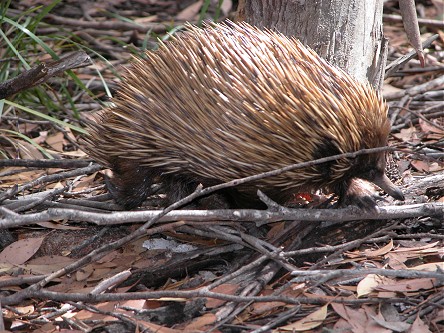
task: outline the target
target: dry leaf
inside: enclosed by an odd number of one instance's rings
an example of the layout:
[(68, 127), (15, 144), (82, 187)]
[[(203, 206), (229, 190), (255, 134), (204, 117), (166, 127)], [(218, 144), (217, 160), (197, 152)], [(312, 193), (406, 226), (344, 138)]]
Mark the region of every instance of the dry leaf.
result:
[(285, 326), (280, 327), (272, 331), (273, 333), (277, 333), (285, 331), (292, 331), (290, 332), (299, 331), (306, 331), (317, 327), (323, 323), (327, 316), (328, 303), (317, 310), (313, 312), (306, 317), (298, 321)]
[(393, 94), (399, 93), (403, 91), (403, 89), (401, 89), (390, 84), (386, 83), (385, 83), (382, 88), (382, 93), (384, 98), (386, 98), (386, 96), (389, 96)]
[(408, 269), (413, 270), (434, 271), (437, 271), (438, 269), (439, 268), (444, 271), (444, 262), (437, 262), (435, 263), (431, 263), (423, 264), (411, 267), (406, 268)]
[(45, 274), (49, 274), (54, 272), (72, 263), (74, 259), (62, 256), (44, 256), (30, 260), (25, 264), (21, 266), (28, 271), (35, 275)]
[[(74, 151), (70, 151), (58, 152), (58, 154), (62, 156), (73, 157), (87, 157), (88, 155), (84, 152), (81, 150), (78, 150)], [(48, 151), (50, 151), (49, 149)]]
[(436, 279), (428, 278), (422, 278), (418, 279), (401, 280), (397, 281), (392, 284), (382, 284), (378, 285), (375, 289), (382, 291), (386, 291), (401, 292), (405, 293), (409, 292), (416, 292), (422, 290), (426, 290), (431, 289), (436, 287), (437, 283)]
[[(94, 313), (86, 310), (80, 310), (74, 317), (79, 320), (96, 320), (111, 321), (115, 321), (118, 319), (117, 318), (110, 316), (98, 313)], [(115, 311), (115, 307), (120, 303), (116, 301), (114, 302), (106, 302), (94, 305), (99, 309), (99, 310), (109, 312), (113, 312)], [(118, 312), (124, 312), (120, 310), (119, 310)], [(130, 312), (125, 312), (128, 313)]]
[(210, 313), (207, 313), (195, 319), (192, 322), (185, 326), (185, 330), (203, 330), (207, 327), (206, 326), (214, 324), (217, 320), (217, 318), (214, 314)]
[[(443, 125), (441, 124), (434, 124), (434, 121), (425, 121), (424, 120), (420, 118), (419, 120), (419, 124), (421, 128), (422, 131), (426, 133), (436, 133), (440, 135), (444, 135), (444, 131), (441, 126)], [(437, 122), (437, 118), (435, 121), (436, 122)]]
[(421, 142), (418, 136), (419, 134), (416, 128), (415, 127), (411, 127), (406, 129), (401, 129), (399, 133), (393, 133), (392, 135), (398, 139), (399, 139), (405, 142), (415, 143), (419, 143)]
[(138, 324), (139, 323), (144, 327), (148, 329), (147, 331), (151, 332), (162, 333), (196, 333), (200, 331), (192, 330), (176, 329), (165, 327), (152, 323), (140, 320), (138, 320)]
[(39, 134), (39, 136), (32, 139), (34, 142), (40, 145), (45, 142), (46, 138), (47, 140), (48, 132), (46, 131), (40, 131)]
[(151, 16), (136, 18), (134, 20), (135, 23), (143, 25), (153, 22), (155, 22), (159, 19), (157, 15), (151, 15)]
[(394, 251), (394, 252), (398, 253), (399, 252), (405, 252), (418, 251), (432, 248), (436, 246), (441, 242), (437, 241), (435, 242), (421, 246), (410, 248), (399, 248)]
[(371, 251), (373, 250), (366, 250), (364, 251), (364, 255), (369, 258), (376, 257), (378, 257), (385, 254), (389, 252), (393, 249), (393, 240), (390, 240), (390, 242), (388, 244), (381, 248), (377, 250)]
[(46, 143), (56, 151), (59, 152), (63, 152), (64, 142), (64, 134), (61, 132), (59, 132), (54, 135), (52, 135), (46, 138)]
[(65, 256), (52, 255), (50, 256), (42, 256), (28, 261), (27, 265), (63, 265), (60, 267), (67, 266), (73, 262), (74, 262), (74, 259), (65, 257)]
[(29, 238), (20, 240), (13, 243), (6, 247), (0, 254), (0, 263), (8, 263), (12, 264), (19, 265), (23, 264), (29, 259), (37, 252), (41, 245), (45, 237), (40, 237), (38, 238)]
[(202, 7), (203, 1), (204, 0), (200, 0), (194, 3), (193, 3), (181, 11), (176, 15), (176, 20), (181, 21), (192, 21), (199, 12), (201, 7)]
[[(238, 290), (239, 286), (236, 284), (223, 284), (218, 286), (211, 290), (212, 292), (225, 294), (230, 295), (234, 295), (237, 290)], [(210, 309), (215, 308), (220, 306), (227, 302), (224, 300), (216, 299), (212, 298), (208, 298), (206, 303), (206, 307)]]
[(421, 160), (413, 160), (412, 159), (411, 164), (417, 171), (424, 172), (430, 172), (429, 163)]
[(404, 332), (408, 329), (409, 329), (411, 325), (410, 324), (398, 321), (390, 322), (392, 321), (386, 321), (384, 317), (383, 317), (381, 313), (377, 314), (379, 315), (373, 316), (372, 314), (371, 318), (379, 325), (390, 330), (390, 332)]
[(87, 279), (92, 275), (95, 270), (93, 266), (93, 265), (90, 264), (76, 271), (75, 275), (77, 281), (84, 281)]
[(407, 269), (407, 267), (404, 263), (411, 257), (406, 253), (398, 253), (390, 252), (385, 256), (386, 264), (391, 268), (396, 270), (397, 269)]
[(357, 296), (359, 297), (367, 295), (374, 291), (379, 285), (382, 285), (388, 283), (393, 282), (393, 280), (379, 275), (373, 274), (369, 274), (357, 284)]
[(33, 305), (29, 305), (27, 306), (16, 306), (15, 309), (16, 310), (22, 314), (27, 315), (28, 315), (34, 312), (35, 310), (35, 309)]
[(36, 223), (36, 224), (41, 226), (42, 227), (50, 229), (67, 230), (81, 230), (86, 228), (72, 226), (60, 224), (61, 223), (47, 222), (39, 222), (41, 223)]
[(40, 126), (39, 124), (25, 123), (27, 122), (18, 124), (18, 132), (26, 135), (30, 133), (36, 129), (38, 128), (36, 127)]
[(65, 135), (70, 138), (74, 143), (75, 141), (76, 143), (77, 139), (73, 133), (72, 132), (71, 128), (67, 127), (64, 127), (64, 132), (65, 130), (64, 135)]
[(128, 307), (141, 310), (143, 309), (147, 309), (146, 304), (146, 300), (142, 299), (138, 300), (128, 300), (120, 302), (118, 307), (119, 309), (123, 307)]
[(33, 145), (28, 142), (20, 140), (15, 140), (15, 143), (19, 146), (19, 150), (20, 156), (23, 159), (40, 159), (44, 158), (43, 154)]
[(222, 2), (221, 9), (222, 13), (226, 16), (231, 12), (233, 5), (231, 0), (225, 0)]
[(429, 172), (434, 173), (432, 172), (437, 172), (443, 170), (444, 170), (444, 164), (442, 163), (435, 162), (431, 162), (429, 165)]
[(361, 308), (356, 310), (346, 306), (342, 304), (332, 303), (332, 307), (336, 313), (342, 317), (350, 326), (350, 331), (354, 333), (392, 333), (392, 331), (382, 327), (378, 324), (375, 321), (372, 317), (376, 317), (376, 313), (370, 308), (366, 306), (362, 306)]
[(160, 297), (162, 298), (154, 299), (146, 299), (149, 300), (156, 300), (164, 302), (187, 302), (188, 300), (187, 298), (173, 297)]
[(419, 316), (417, 316), (415, 320), (412, 324), (410, 328), (407, 332), (408, 333), (431, 333), (431, 332), (428, 325), (423, 322)]

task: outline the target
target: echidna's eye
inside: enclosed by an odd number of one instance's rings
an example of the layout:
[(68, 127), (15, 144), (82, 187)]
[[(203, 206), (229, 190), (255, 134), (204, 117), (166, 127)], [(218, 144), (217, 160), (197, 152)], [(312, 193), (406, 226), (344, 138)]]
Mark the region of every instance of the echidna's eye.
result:
[(377, 173), (375, 169), (371, 169), (370, 171), (369, 169), (368, 175), (369, 179), (374, 179), (376, 175), (376, 173)]
[(360, 170), (360, 174), (359, 178), (361, 178), (369, 181), (373, 181), (377, 176), (379, 173), (377, 169), (373, 168), (369, 169), (368, 169), (361, 171)]

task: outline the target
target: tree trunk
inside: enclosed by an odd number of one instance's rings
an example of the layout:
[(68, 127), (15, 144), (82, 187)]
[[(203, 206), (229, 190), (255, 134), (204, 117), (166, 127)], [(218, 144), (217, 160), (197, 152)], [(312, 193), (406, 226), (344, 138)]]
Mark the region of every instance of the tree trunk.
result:
[(240, 0), (237, 15), (237, 21), (245, 21), (255, 26), (271, 28), (281, 32), (288, 36), (294, 36), (313, 49), (321, 56), (333, 64), (345, 70), (361, 82), (368, 80), (377, 90), (381, 88), (386, 60), (387, 44), (382, 31), (382, 18), (383, 0), (321, 0), (311, 1), (301, 0), (297, 1), (279, 0)]

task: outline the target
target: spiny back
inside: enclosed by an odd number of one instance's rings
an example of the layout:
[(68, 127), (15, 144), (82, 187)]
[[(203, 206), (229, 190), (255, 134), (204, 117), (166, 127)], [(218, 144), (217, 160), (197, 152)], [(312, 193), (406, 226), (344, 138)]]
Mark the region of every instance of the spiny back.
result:
[[(147, 52), (143, 58), (134, 58), (113, 101), (114, 105), (104, 111), (99, 122), (91, 127), (87, 150), (90, 155), (106, 166), (113, 167), (117, 160), (128, 160), (145, 167), (161, 170), (163, 174), (176, 174), (216, 183), (247, 176), (320, 157), (385, 145), (389, 131), (386, 104), (368, 84), (361, 84), (343, 71), (332, 66), (297, 40), (269, 30), (261, 30), (245, 23), (208, 25), (204, 30), (188, 24), (186, 31), (167, 43), (161, 44), (157, 52)], [(260, 181), (256, 185), (265, 188), (275, 188), (280, 191), (296, 190), (302, 187), (329, 187), (344, 179), (354, 166), (353, 161), (344, 159), (328, 165), (328, 170), (321, 170), (318, 166), (290, 172)]]

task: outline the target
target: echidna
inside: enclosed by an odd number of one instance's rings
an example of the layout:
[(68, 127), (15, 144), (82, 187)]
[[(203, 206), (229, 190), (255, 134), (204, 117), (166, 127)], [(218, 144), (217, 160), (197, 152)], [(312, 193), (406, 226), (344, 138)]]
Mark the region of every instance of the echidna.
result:
[[(112, 192), (117, 202), (127, 208), (139, 206), (151, 192), (153, 182), (160, 180), (171, 202), (193, 191), (199, 183), (208, 186), (276, 169), (288, 165), (361, 149), (386, 146), (390, 128), (387, 118), (387, 106), (369, 84), (359, 83), (342, 70), (335, 68), (297, 40), (269, 30), (261, 30), (244, 23), (229, 23), (207, 26), (203, 29), (188, 25), (187, 31), (161, 46), (156, 52), (147, 52), (144, 57), (135, 58), (127, 71), (110, 108), (105, 110), (97, 123), (91, 125), (86, 149), (90, 156), (113, 171)], [(374, 200), (362, 199), (352, 180), (358, 177), (372, 182), (396, 199), (403, 200), (403, 193), (384, 175), (385, 153), (380, 153), (339, 160), (285, 173), (240, 186), (233, 194), (235, 205), (246, 207), (245, 199), (255, 201), (258, 188), (278, 202), (285, 203), (292, 193), (305, 192), (322, 188), (337, 194), (342, 202), (358, 198), (357, 204), (375, 205)]]

